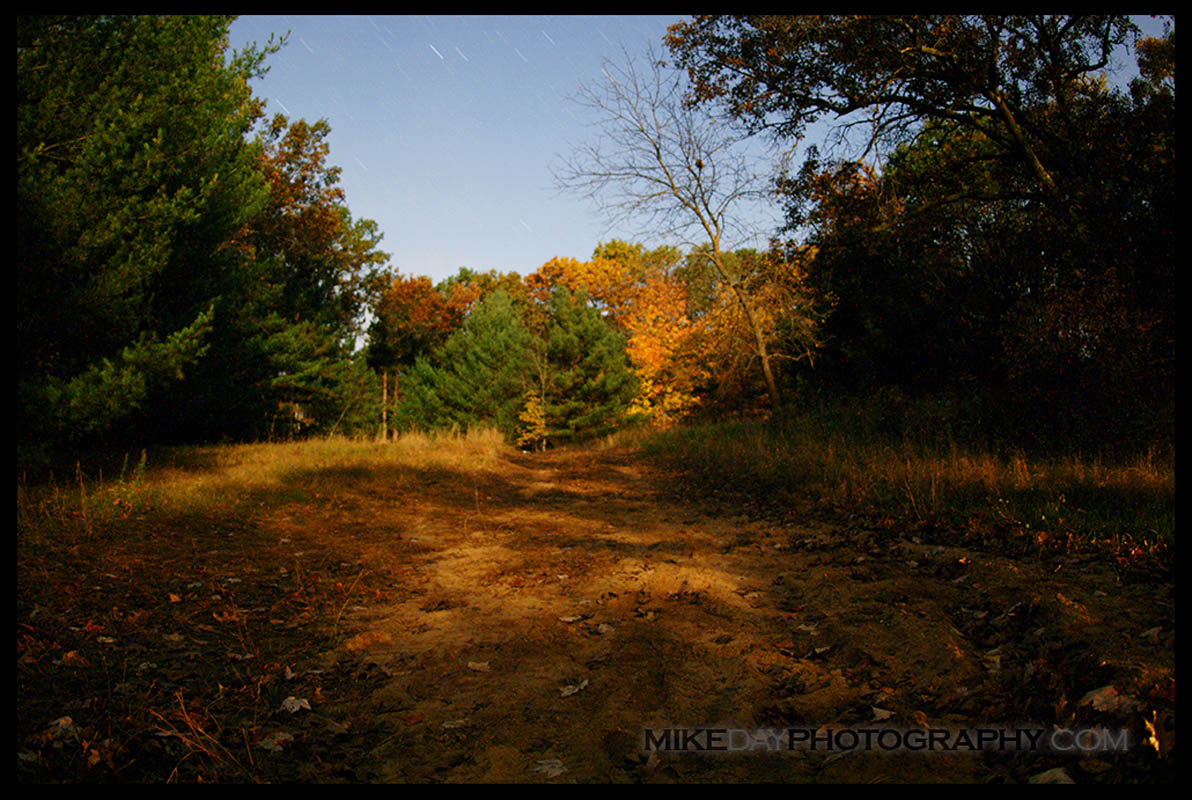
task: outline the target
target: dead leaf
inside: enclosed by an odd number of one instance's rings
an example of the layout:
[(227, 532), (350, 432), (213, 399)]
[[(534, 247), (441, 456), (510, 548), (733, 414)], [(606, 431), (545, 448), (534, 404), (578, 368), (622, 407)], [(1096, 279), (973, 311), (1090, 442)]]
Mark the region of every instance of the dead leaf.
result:
[(61, 663), (68, 666), (81, 667), (88, 666), (89, 662), (76, 650), (66, 652), (62, 657)]
[(559, 689), (559, 691), (562, 697), (567, 697), (575, 694), (587, 687), (589, 680), (585, 679), (576, 685), (569, 685)]
[(893, 716), (893, 712), (876, 706), (871, 706), (874, 714), (873, 721), (883, 721), (888, 719)]
[(1094, 710), (1112, 712), (1128, 712), (1136, 710), (1139, 704), (1136, 700), (1127, 695), (1120, 694), (1114, 686), (1108, 685), (1088, 692), (1079, 702), (1077, 706), (1091, 705)]
[(1140, 637), (1152, 644), (1159, 644), (1160, 634), (1163, 630), (1162, 626), (1158, 626), (1149, 629), (1141, 633)]
[(173, 603), (177, 603), (181, 602), (182, 598), (178, 595), (170, 593), (168, 596), (169, 602)]
[(301, 709), (312, 710), (309, 702), (306, 698), (300, 699), (290, 696), (281, 703), (281, 709), (290, 712), (291, 714), (296, 713)]
[(559, 759), (543, 759), (536, 762), (537, 766), (532, 769), (536, 773), (544, 774), (550, 778), (556, 777), (567, 771), (566, 768)]
[(490, 662), (481, 662), (471, 661), (467, 663), (467, 667), (472, 670), (482, 672), (488, 672), (490, 669)]
[(1068, 774), (1063, 767), (1057, 767), (1035, 775), (1028, 779), (1028, 783), (1033, 784), (1074, 784), (1075, 782)]
[(1173, 752), (1175, 735), (1174, 730), (1169, 729), (1166, 723), (1166, 718), (1160, 717), (1157, 711), (1152, 711), (1150, 720), (1144, 717), (1143, 721), (1148, 735), (1143, 743), (1151, 747), (1161, 756), (1165, 756)]
[(294, 738), (291, 734), (280, 731), (270, 733), (258, 742), (258, 747), (267, 751), (274, 752), (280, 752), (285, 745), (293, 742)]

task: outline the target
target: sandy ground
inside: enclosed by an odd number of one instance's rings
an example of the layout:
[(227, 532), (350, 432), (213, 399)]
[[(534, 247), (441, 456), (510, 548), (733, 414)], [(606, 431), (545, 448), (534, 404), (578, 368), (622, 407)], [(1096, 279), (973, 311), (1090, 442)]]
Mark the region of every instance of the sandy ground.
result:
[[(788, 781), (792, 782), (1033, 781), (1115, 782), (1161, 778), (1174, 770), (1174, 588), (1126, 581), (1091, 558), (1031, 562), (939, 543), (909, 531), (815, 520), (792, 511), (775, 520), (726, 515), (627, 451), (565, 450), (507, 458), (497, 468), (475, 472), (443, 470), (360, 477), (352, 492), (317, 512), (282, 513), (253, 522), (264, 534), (299, 543), (317, 529), (353, 543), (342, 581), (368, 573), (372, 594), (341, 609), (339, 644), (313, 663), (291, 665), (307, 682), (350, 669), (360, 680), (355, 696), (320, 690), (311, 713), (333, 725), (366, 709), (380, 734), (368, 741), (369, 780), (475, 782)], [(902, 731), (956, 731), (1008, 726), (1068, 730), (1099, 726), (1129, 733), (1129, 753), (889, 752), (751, 747), (735, 732), (734, 752), (657, 752), (662, 729), (816, 730), (880, 728)]]

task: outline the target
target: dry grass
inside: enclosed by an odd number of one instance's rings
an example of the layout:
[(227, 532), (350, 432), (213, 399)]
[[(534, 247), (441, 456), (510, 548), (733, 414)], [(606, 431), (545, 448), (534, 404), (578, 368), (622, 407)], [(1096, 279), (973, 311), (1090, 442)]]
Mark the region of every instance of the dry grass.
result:
[[(476, 431), (467, 435), (409, 436), (387, 443), (342, 438), (290, 443), (178, 448), (77, 465), (70, 476), (17, 485), (18, 587), (17, 597), (18, 719), (22, 781), (124, 780), (153, 782), (323, 780), (365, 756), (341, 753), (333, 737), (321, 745), (324, 760), (296, 758), (261, 762), (283, 698), (300, 690), (284, 665), (311, 662), (341, 638), (344, 612), (366, 595), (379, 603), (395, 582), (384, 560), (355, 563), (371, 552), (349, 533), (339, 537), (325, 520), (370, 519), (357, 506), (376, 495), (406, 499), (405, 484), (442, 474), (475, 476), (500, 467), (507, 448), (498, 432)], [(288, 525), (284, 534), (266, 534), (276, 524)], [(364, 718), (359, 731), (373, 730)]]
[(933, 442), (881, 435), (821, 419), (782, 423), (735, 423), (676, 430), (656, 437), (645, 445), (648, 451), (670, 464), (700, 475), (710, 484), (762, 495), (788, 492), (811, 495), (838, 508), (853, 510), (872, 508), (914, 521), (979, 519), (1049, 536), (1059, 535), (1085, 541), (1107, 539), (1145, 548), (1173, 544), (1175, 532), (1174, 505), (1175, 485), (1174, 455), (1163, 459), (1153, 452), (1114, 461), (1100, 456), (1029, 456), (1019, 451), (997, 453), (949, 441)]
[(284, 488), (297, 473), (357, 471), (361, 474), (383, 467), (436, 468), (463, 471), (491, 469), (508, 448), (498, 430), (480, 429), (463, 434), (408, 434), (389, 442), (335, 437), (294, 442), (173, 448), (148, 456), (144, 450), (132, 467), (128, 465), (135, 457), (125, 456), (119, 470), (108, 469), (106, 479), (103, 468), (77, 465), (69, 480), (53, 476), (33, 486), (19, 480), (17, 488), (18, 535), (27, 540), (49, 533), (59, 540), (81, 541), (91, 539), (121, 520), (162, 513), (192, 516), (217, 516), (234, 512), (238, 503), (267, 494), (285, 498)]

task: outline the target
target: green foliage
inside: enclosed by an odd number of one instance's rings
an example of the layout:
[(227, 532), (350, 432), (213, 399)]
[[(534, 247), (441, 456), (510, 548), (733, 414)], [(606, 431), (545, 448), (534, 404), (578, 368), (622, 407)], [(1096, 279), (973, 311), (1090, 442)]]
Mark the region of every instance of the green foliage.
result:
[(100, 433), (142, 405), (165, 376), (175, 379), (205, 351), (200, 342), (213, 323), (211, 308), (221, 288), (218, 279), (235, 260), (224, 246), (263, 205), (268, 189), (255, 167), (257, 150), (243, 138), (258, 111), (245, 82), (258, 72), (266, 51), (252, 50), (226, 58), (227, 17), (39, 17), (18, 20), (17, 178), (18, 236), (18, 381), (22, 436), (65, 441)]
[(115, 361), (104, 358), (67, 381), (51, 375), (41, 382), (26, 382), (17, 387), (21, 407), (46, 409), (46, 416), (39, 421), (51, 431), (60, 435), (74, 433), (85, 435), (103, 432), (134, 409), (142, 407), (152, 388), (184, 377), (183, 370), (203, 355), (207, 348), (205, 336), (210, 329), (211, 316), (210, 312), (201, 315), (192, 326), (175, 332), (162, 342), (145, 333), (137, 343), (123, 349)]
[(557, 441), (581, 440), (611, 433), (629, 420), (628, 410), (636, 395), (638, 386), (626, 355), (624, 337), (609, 326), (582, 296), (575, 298), (565, 287), (558, 287), (551, 293), (550, 324), (545, 344), (546, 370), (546, 389), (543, 401), (548, 438)]
[(261, 107), (247, 86), (279, 44), (228, 54), (229, 17), (75, 16), (18, 19), (18, 387), (22, 439), (63, 447), (122, 440), (184, 441), (266, 435), (282, 404), (303, 405), (325, 431), (351, 417), (364, 375), (350, 356), (364, 316), (379, 291), (380, 235), (370, 220), (353, 220), (338, 186), (338, 169), (327, 164), (329, 126), (276, 117), (249, 139)]
[(449, 336), (432, 361), (422, 357), (398, 379), (401, 399), (394, 413), (398, 427), (429, 429), (455, 427), (461, 430), (492, 424), (512, 440), (515, 434), (527, 379), (529, 339), (508, 295), (497, 289), (475, 305), (458, 330)]

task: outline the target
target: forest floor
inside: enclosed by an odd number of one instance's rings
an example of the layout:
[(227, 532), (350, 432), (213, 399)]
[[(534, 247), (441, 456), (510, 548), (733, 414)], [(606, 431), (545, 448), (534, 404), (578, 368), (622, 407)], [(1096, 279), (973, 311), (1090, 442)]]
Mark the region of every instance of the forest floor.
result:
[[(283, 483), (240, 497), (235, 514), (128, 513), (118, 533), (60, 543), (24, 536), (18, 547), (17, 652), (17, 768), (20, 781), (615, 782), (1154, 782), (1174, 779), (1174, 577), (1133, 574), (1092, 557), (1015, 558), (934, 529), (816, 511), (812, 500), (757, 513), (687, 485), (630, 449), (562, 449), (542, 454), (510, 453), (477, 468), (426, 465), (296, 471)], [(963, 737), (994, 728), (1048, 729), (1053, 749), (966, 751)], [(922, 741), (928, 731), (960, 746), (952, 752), (883, 749)], [(845, 748), (866, 730), (894, 730), (869, 750)], [(746, 733), (777, 730), (778, 739), (746, 746)], [(790, 749), (787, 729), (819, 737)], [(686, 752), (659, 752), (663, 743), (686, 744)]]

